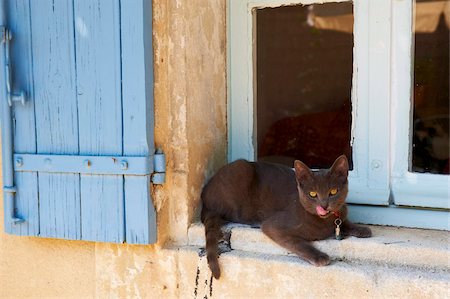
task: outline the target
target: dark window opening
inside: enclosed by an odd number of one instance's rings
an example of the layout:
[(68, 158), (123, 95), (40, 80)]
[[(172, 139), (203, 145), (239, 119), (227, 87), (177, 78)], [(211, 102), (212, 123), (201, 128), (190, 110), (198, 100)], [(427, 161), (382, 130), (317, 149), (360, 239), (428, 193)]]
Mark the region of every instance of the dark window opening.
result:
[(353, 8), (351, 3), (330, 3), (328, 4), (257, 9), (256, 14), (257, 31), (256, 36), (256, 102), (257, 118), (256, 123), (258, 160), (266, 160), (293, 166), (293, 161), (297, 159), (314, 168), (329, 168), (339, 155), (345, 154), (352, 166), (352, 159), (350, 142), (351, 136), (351, 98), (353, 59)]

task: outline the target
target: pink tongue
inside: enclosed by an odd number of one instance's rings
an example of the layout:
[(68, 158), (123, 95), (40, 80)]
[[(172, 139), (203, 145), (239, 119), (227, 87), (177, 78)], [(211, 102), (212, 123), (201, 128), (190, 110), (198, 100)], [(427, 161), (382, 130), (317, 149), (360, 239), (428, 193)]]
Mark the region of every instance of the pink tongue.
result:
[(328, 214), (328, 211), (327, 211), (320, 206), (316, 206), (316, 211), (318, 215), (324, 216)]

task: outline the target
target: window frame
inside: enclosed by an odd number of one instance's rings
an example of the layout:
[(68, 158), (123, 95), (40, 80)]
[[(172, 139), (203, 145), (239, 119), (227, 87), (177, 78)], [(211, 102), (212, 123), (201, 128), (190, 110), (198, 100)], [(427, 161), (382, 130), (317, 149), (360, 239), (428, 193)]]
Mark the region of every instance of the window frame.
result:
[[(413, 0), (400, 1), (384, 0), (354, 0), (354, 58), (352, 86), (352, 136), (351, 140), (354, 168), (349, 175), (350, 191), (347, 201), (350, 205), (349, 216), (353, 221), (369, 224), (392, 225), (450, 230), (450, 214), (449, 210), (423, 209), (419, 208), (425, 206), (430, 207), (449, 208), (448, 189), (450, 182), (450, 176), (412, 173), (408, 171), (409, 161), (409, 149), (411, 142), (411, 109), (413, 34)], [(256, 91), (253, 81), (253, 75), (256, 71), (254, 62), (256, 41), (254, 24), (256, 19), (252, 11), (257, 8), (333, 2), (348, 2), (348, 0), (325, 1), (311, 0), (229, 0), (227, 8), (228, 60), (228, 158), (229, 162), (242, 158), (255, 161), (256, 127), (253, 113), (257, 102), (253, 100)], [(411, 183), (418, 180), (424, 181), (420, 187)], [(427, 190), (423, 191), (423, 186), (428, 186)], [(424, 197), (428, 203), (424, 205)]]
[[(450, 175), (423, 173), (417, 173), (409, 170), (411, 158), (413, 116), (413, 94), (414, 74), (413, 70), (414, 62), (414, 32), (415, 0), (408, 1), (393, 1), (392, 7), (393, 15), (393, 33), (392, 97), (391, 121), (395, 128), (391, 142), (392, 163), (391, 176), (393, 203), (399, 205), (450, 209), (449, 189), (450, 185)], [(418, 180), (422, 184), (417, 184)]]

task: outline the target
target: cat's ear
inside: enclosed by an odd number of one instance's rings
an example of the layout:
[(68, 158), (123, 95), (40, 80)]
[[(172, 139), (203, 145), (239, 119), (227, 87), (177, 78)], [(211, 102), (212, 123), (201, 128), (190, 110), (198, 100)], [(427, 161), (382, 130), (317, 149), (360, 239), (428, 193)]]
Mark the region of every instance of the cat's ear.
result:
[(302, 162), (298, 160), (295, 160), (294, 165), (294, 166), (296, 177), (299, 182), (303, 182), (308, 180), (312, 177), (312, 173), (310, 169), (307, 165)]
[(347, 177), (349, 169), (349, 166), (348, 161), (345, 155), (342, 155), (338, 157), (333, 164), (333, 165), (330, 170), (331, 173), (334, 173), (340, 176), (343, 176)]

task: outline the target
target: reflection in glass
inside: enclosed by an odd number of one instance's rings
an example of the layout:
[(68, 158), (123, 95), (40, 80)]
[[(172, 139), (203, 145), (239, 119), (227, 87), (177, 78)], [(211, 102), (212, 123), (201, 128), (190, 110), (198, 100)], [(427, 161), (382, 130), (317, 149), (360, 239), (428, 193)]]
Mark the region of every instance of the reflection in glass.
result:
[(267, 160), (292, 166), (294, 159), (298, 159), (315, 168), (328, 168), (339, 155), (344, 154), (351, 160), (350, 136), (351, 132), (351, 96), (353, 40), (353, 14), (352, 3), (331, 3), (329, 4), (258, 9), (256, 13), (257, 30), (256, 35), (256, 87), (257, 119), (256, 123), (258, 156), (258, 160)]
[(415, 40), (414, 60), (413, 129), (412, 171), (419, 172), (426, 172), (442, 174), (449, 174), (449, 54), (450, 0), (442, 1), (428, 1), (416, 1), (414, 26)]

